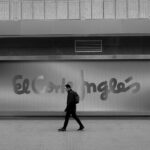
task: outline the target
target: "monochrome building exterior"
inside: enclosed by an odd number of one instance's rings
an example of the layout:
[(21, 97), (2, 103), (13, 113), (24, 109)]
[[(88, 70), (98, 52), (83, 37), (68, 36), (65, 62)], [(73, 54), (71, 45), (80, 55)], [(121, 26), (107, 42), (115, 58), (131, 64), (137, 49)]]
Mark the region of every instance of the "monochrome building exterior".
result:
[(62, 116), (62, 113), (66, 99), (65, 84), (70, 83), (73, 89), (79, 93), (81, 101), (78, 105), (78, 111), (81, 116), (96, 116), (135, 115), (150, 115), (149, 101), (150, 85), (149, 80), (150, 72), (149, 68), (150, 62), (150, 19), (150, 0), (0, 0), (0, 66), (1, 70), (0, 79), (0, 116), (10, 116), (14, 115), (21, 116)]

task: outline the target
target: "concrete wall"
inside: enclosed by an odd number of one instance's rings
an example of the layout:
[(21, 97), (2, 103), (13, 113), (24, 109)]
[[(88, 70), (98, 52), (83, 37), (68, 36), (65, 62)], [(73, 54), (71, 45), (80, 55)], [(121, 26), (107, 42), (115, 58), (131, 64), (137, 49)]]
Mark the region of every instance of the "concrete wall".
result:
[(116, 19), (137, 18), (149, 18), (150, 14), (150, 1), (148, 0), (0, 0), (0, 20), (28, 20), (37, 19), (41, 20), (54, 19), (83, 19), (81, 20), (88, 19)]

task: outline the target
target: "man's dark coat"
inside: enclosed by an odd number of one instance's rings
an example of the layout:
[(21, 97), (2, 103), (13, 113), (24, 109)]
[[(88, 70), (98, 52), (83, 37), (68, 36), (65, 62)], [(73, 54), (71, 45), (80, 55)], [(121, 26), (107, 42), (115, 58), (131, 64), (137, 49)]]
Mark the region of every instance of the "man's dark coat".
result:
[(76, 94), (73, 90), (69, 90), (71, 91), (68, 91), (67, 100), (67, 105), (65, 111), (66, 112), (75, 112), (76, 110), (75, 96)]

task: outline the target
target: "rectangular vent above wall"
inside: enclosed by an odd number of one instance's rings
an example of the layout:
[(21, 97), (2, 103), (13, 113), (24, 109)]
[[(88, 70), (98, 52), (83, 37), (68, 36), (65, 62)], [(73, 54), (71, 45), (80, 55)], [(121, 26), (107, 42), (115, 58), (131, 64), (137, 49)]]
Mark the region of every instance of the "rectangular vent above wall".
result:
[(102, 52), (102, 40), (75, 40), (75, 52), (78, 53), (93, 53)]

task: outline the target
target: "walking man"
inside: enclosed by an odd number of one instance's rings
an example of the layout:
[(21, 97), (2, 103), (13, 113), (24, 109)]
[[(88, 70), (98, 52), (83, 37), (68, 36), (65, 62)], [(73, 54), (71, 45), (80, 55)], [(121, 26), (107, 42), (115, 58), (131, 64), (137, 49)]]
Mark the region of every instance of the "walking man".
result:
[(84, 127), (80, 120), (76, 114), (76, 103), (77, 105), (76, 98), (75, 99), (76, 95), (78, 96), (76, 92), (72, 90), (70, 85), (68, 84), (66, 84), (65, 87), (68, 94), (67, 97), (67, 105), (65, 111), (66, 112), (64, 124), (62, 128), (58, 129), (58, 131), (66, 131), (66, 130), (70, 116), (71, 114), (72, 116), (75, 120), (76, 120), (79, 125), (79, 129), (77, 130), (83, 130), (84, 128)]

